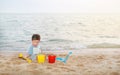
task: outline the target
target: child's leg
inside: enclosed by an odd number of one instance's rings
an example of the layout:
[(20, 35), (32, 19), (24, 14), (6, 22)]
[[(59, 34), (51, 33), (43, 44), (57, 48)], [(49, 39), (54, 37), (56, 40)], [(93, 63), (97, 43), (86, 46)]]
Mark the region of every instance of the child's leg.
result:
[(31, 60), (34, 61), (36, 60), (36, 54), (34, 54), (30, 56)]

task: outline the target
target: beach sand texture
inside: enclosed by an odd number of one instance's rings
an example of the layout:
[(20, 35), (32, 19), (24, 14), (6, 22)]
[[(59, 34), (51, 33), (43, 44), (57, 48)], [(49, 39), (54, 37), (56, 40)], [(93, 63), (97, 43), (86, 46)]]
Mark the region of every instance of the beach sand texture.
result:
[[(11, 53), (11, 54), (4, 52), (0, 52), (0, 75), (120, 75), (120, 50), (109, 50), (109, 54), (108, 52), (104, 52), (105, 50), (104, 48), (103, 51), (98, 52), (100, 53), (88, 53), (91, 51), (89, 51), (85, 53), (80, 52), (77, 54), (72, 54), (68, 60), (66, 64), (62, 63), (63, 62), (55, 61), (57, 62), (53, 64), (49, 64), (47, 61), (43, 64), (39, 64), (35, 62), (30, 63), (30, 64), (26, 62), (26, 61), (19, 58), (18, 57), (18, 53)], [(60, 57), (64, 57), (67, 55), (61, 53), (56, 55)], [(98, 50), (97, 48), (96, 50)], [(10, 55), (7, 55), (8, 54)]]

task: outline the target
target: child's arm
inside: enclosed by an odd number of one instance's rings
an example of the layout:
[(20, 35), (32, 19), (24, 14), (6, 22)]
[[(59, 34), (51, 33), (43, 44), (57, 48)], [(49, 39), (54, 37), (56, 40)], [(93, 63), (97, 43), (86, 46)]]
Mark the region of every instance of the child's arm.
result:
[(40, 48), (40, 53), (42, 53), (42, 50)]
[(29, 54), (27, 54), (26, 58), (28, 58), (32, 55)]
[(29, 58), (33, 53), (33, 48), (30, 46), (27, 52), (27, 53), (26, 57)]
[(41, 47), (39, 45), (39, 53), (42, 53)]

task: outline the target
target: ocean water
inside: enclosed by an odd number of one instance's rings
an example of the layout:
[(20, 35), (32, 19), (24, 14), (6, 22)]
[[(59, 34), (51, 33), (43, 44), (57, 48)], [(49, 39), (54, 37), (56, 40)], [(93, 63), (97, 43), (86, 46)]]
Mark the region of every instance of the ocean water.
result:
[(4, 50), (15, 51), (23, 51), (27, 50), (27, 49), (31, 43), (31, 36), (36, 33), (41, 35), (41, 43), (40, 41), (41, 49), (44, 50), (79, 50), (83, 48), (120, 48), (120, 15), (108, 14), (104, 15), (106, 14), (0, 14), (0, 51)]

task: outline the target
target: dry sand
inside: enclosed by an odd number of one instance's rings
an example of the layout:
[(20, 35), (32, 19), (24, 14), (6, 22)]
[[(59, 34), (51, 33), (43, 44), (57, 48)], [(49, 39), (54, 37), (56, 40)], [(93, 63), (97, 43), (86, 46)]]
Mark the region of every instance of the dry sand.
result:
[[(49, 64), (47, 61), (43, 64), (39, 64), (35, 62), (29, 64), (24, 60), (18, 58), (18, 52), (0, 52), (0, 75), (120, 75), (120, 49), (86, 49), (84, 50), (75, 51), (75, 50), (72, 51), (73, 53), (68, 60), (66, 64), (62, 63), (63, 62), (55, 61), (57, 62), (53, 64)], [(58, 52), (53, 51), (57, 56), (61, 57), (65, 57), (66, 54)], [(61, 51), (64, 52), (69, 52), (67, 51)], [(50, 52), (52, 53), (52, 51)]]

